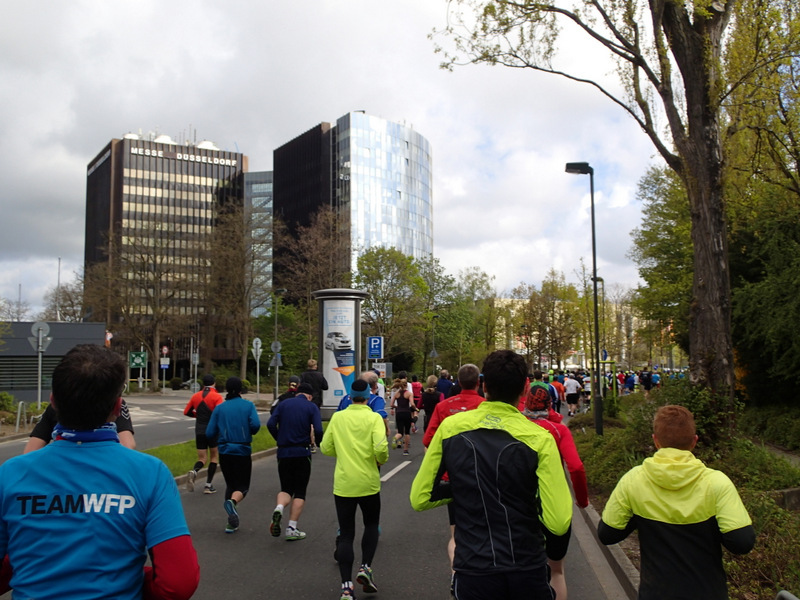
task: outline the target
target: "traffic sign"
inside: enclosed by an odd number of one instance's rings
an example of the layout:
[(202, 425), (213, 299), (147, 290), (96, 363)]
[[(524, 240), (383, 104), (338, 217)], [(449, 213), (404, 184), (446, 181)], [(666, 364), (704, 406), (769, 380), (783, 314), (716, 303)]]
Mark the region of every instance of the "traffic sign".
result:
[(272, 342), (271, 347), (272, 352), (277, 353), (281, 352), (281, 347), (282, 347), (280, 342), (276, 340)]
[(383, 354), (384, 338), (381, 336), (367, 336), (367, 359), (383, 359)]
[(140, 368), (138, 369), (146, 368), (148, 359), (146, 350), (141, 352), (129, 352), (129, 364), (130, 368)]
[(169, 350), (168, 345), (167, 347), (166, 345), (161, 348), (161, 352), (163, 356), (166, 356), (168, 354)]
[(262, 345), (262, 342), (260, 338), (257, 337), (253, 339), (253, 350), (257, 350), (261, 349)]

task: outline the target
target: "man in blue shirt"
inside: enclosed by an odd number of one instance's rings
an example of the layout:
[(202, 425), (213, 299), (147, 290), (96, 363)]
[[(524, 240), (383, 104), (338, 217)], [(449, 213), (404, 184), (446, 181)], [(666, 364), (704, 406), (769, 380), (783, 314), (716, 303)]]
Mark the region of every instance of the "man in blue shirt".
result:
[[(388, 414), (385, 409), (385, 398), (380, 394), (378, 384), (378, 376), (372, 371), (367, 371), (362, 373), (360, 379), (366, 382), (367, 386), (362, 389), (369, 389), (369, 395), (367, 405), (375, 412), (379, 414), (384, 421), (386, 429), (386, 435), (389, 436)], [(337, 408), (337, 412), (346, 409), (352, 402), (351, 394), (347, 394), (341, 400)]]
[[(113, 351), (97, 345), (78, 345), (67, 354), (53, 371), (51, 399), (58, 421), (54, 431), (54, 442), (37, 451), (10, 459), (0, 466), (0, 556), (7, 556), (11, 573), (9, 585), (0, 585), (0, 595), (13, 588), (15, 598), (52, 598), (83, 600), (95, 598), (136, 599), (191, 598), (199, 582), (199, 568), (174, 480), (161, 460), (121, 446), (113, 421), (120, 409), (122, 391), (126, 377), (126, 363)], [(149, 552), (152, 567), (144, 567)], [(0, 581), (8, 581), (7, 573), (1, 573)]]
[(267, 428), (277, 442), (278, 473), (281, 487), (277, 497), (277, 504), (273, 512), (270, 532), (273, 537), (279, 537), (281, 533), (281, 521), (285, 507), (291, 505), (289, 522), (285, 532), (285, 540), (290, 541), (304, 540), (307, 534), (297, 529), (297, 523), (304, 507), (307, 487), (311, 471), (311, 429), (318, 444), (323, 436), (320, 412), (313, 402), (313, 388), (307, 383), (300, 383), (295, 396), (284, 400), (277, 405), (267, 424)]

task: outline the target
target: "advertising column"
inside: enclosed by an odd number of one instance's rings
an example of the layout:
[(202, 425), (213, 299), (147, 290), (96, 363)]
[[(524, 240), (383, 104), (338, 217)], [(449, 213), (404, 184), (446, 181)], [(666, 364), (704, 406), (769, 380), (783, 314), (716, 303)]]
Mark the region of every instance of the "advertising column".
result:
[(322, 406), (323, 416), (327, 416), (336, 410), (343, 396), (347, 394), (351, 384), (355, 380), (360, 359), (361, 341), (361, 302), (369, 296), (367, 292), (349, 289), (338, 288), (313, 291), (311, 296), (319, 302), (319, 350), (320, 354), (319, 369), (328, 382), (328, 390), (323, 392), (323, 402)]

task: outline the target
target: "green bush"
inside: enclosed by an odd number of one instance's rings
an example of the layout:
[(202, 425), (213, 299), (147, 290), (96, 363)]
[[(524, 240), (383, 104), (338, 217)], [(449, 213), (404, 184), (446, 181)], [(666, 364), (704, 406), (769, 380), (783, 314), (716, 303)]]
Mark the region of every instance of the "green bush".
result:
[(795, 450), (800, 449), (800, 405), (788, 405), (784, 404), (772, 406), (747, 407), (739, 421), (739, 427), (741, 431), (748, 435), (764, 442), (773, 444), (789, 450)]
[(183, 382), (182, 378), (178, 377), (173, 377), (170, 381), (170, 386), (172, 390), (180, 390)]
[(12, 412), (16, 411), (17, 402), (14, 396), (7, 392), (3, 391), (4, 392), (0, 392), (0, 411)]

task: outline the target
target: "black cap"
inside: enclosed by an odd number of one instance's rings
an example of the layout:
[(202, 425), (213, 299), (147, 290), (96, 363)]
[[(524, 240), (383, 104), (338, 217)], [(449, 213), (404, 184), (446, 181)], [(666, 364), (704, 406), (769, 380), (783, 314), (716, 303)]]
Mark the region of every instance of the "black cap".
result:
[(308, 383), (301, 383), (297, 388), (297, 393), (300, 394), (304, 394), (313, 395), (313, 390), (312, 386)]

